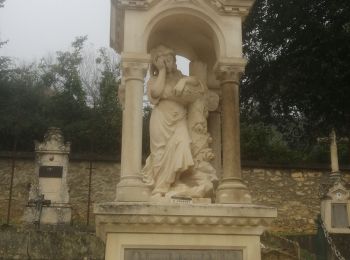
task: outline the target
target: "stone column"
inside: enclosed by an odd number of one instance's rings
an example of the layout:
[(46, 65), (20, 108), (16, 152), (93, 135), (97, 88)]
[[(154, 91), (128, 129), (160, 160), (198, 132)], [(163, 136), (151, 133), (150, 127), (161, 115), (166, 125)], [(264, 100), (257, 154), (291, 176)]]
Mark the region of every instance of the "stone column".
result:
[(330, 139), (330, 146), (331, 162), (331, 166), (332, 174), (340, 173), (339, 172), (339, 167), (338, 156), (337, 143), (337, 139), (336, 134), (334, 129), (332, 129), (329, 139)]
[(233, 63), (219, 62), (216, 66), (217, 77), (220, 81), (220, 85), (222, 90), (222, 133), (223, 171), (221, 181), (217, 190), (216, 199), (216, 203), (251, 203), (251, 197), (247, 188), (243, 183), (241, 177), (240, 139), (239, 86), (239, 82), (240, 76), (244, 70), (245, 62), (243, 59), (239, 59)]
[(120, 181), (117, 186), (116, 197), (116, 201), (127, 201), (131, 202), (144, 201), (148, 201), (150, 194), (149, 188), (143, 183), (140, 175), (142, 159), (142, 126), (144, 82), (150, 59), (148, 54), (124, 53), (122, 55), (122, 63), (123, 81), (125, 85), (123, 118), (122, 135), (121, 171)]

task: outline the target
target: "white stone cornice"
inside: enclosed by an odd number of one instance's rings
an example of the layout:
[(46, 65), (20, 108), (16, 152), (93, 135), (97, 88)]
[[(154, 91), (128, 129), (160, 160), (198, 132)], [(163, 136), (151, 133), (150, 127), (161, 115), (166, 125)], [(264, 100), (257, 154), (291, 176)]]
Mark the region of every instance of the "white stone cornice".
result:
[(244, 17), (247, 16), (251, 7), (254, 2), (254, 0), (206, 0), (206, 2), (220, 14), (225, 15), (231, 15), (240, 16)]
[(64, 140), (62, 131), (58, 128), (54, 127), (50, 127), (46, 133), (45, 132), (44, 140), (42, 143), (35, 141), (35, 151), (36, 153), (40, 153), (47, 154), (45, 153), (65, 154), (69, 154), (70, 152), (70, 142), (64, 143)]
[(222, 59), (217, 62), (214, 67), (214, 70), (218, 80), (220, 80), (221, 85), (222, 84), (228, 82), (233, 82), (238, 83), (240, 79), (240, 78), (244, 72), (247, 61), (243, 58), (225, 58), (227, 59)]
[(161, 0), (112, 0), (117, 6), (122, 8), (125, 9), (144, 9), (146, 10), (152, 6), (160, 1)]
[[(204, 1), (214, 9), (220, 14), (225, 15), (234, 15), (245, 16), (248, 14), (251, 7), (255, 0), (201, 0)], [(187, 2), (196, 4), (197, 0), (112, 0), (112, 3), (121, 8), (126, 9), (131, 9), (146, 10), (159, 3), (162, 2), (162, 3), (166, 1), (170, 4), (175, 3), (187, 3)]]
[(233, 205), (215, 204), (172, 204), (111, 202), (113, 203), (94, 204), (94, 212), (96, 216), (97, 234), (100, 238), (105, 239), (106, 235), (106, 229), (110, 232), (124, 232), (122, 231), (132, 232), (133, 228), (149, 232), (153, 230), (158, 233), (186, 233), (195, 234), (200, 232), (210, 234), (239, 234), (244, 231), (253, 234), (261, 234), (271, 223), (277, 215), (277, 210), (273, 208), (249, 204), (250, 205), (237, 204)]

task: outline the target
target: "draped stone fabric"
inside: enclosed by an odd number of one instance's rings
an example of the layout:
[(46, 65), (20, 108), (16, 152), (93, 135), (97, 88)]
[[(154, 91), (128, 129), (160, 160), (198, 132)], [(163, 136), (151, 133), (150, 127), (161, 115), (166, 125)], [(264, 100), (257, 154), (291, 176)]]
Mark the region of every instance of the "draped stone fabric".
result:
[[(161, 98), (155, 101), (149, 94), (150, 102), (155, 105), (152, 112), (150, 122), (150, 147), (151, 153), (146, 161), (146, 165), (144, 169), (144, 176), (154, 187), (152, 194), (159, 193), (163, 195), (169, 191), (170, 187), (176, 180), (180, 178), (180, 174), (186, 172), (189, 168), (195, 166), (191, 152), (191, 140), (189, 135), (186, 116), (187, 112), (184, 104), (177, 102), (177, 98), (173, 93), (173, 85), (167, 82)], [(150, 90), (150, 86), (155, 80), (151, 79), (148, 84)], [(182, 75), (178, 72), (178, 78)]]
[(194, 198), (206, 198), (213, 189), (213, 182), (217, 181), (216, 172), (210, 163), (214, 155), (209, 145), (211, 138), (207, 130), (207, 123), (209, 95), (208, 89), (205, 84), (193, 76), (184, 76), (176, 68), (175, 53), (162, 45), (151, 51), (152, 57), (151, 76), (147, 86), (148, 99), (154, 106), (150, 121), (150, 148), (151, 152), (142, 171), (144, 181), (152, 187), (153, 198), (170, 198), (174, 196), (182, 196)]

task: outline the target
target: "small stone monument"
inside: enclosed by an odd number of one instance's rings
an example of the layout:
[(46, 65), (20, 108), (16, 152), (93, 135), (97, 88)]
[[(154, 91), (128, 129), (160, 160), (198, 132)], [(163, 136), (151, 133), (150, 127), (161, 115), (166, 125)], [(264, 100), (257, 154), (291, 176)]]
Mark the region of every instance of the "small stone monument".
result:
[(29, 202), (25, 211), (24, 220), (29, 223), (54, 224), (69, 224), (71, 220), (71, 207), (69, 203), (69, 192), (67, 182), (68, 168), (70, 148), (70, 142), (64, 143), (64, 139), (61, 130), (58, 128), (50, 127), (47, 132), (42, 143), (35, 141), (35, 151), (36, 155), (35, 170), (37, 177), (35, 183), (31, 184), (29, 196)]
[(350, 191), (344, 187), (344, 186), (340, 181), (332, 187), (327, 194), (326, 198), (321, 201), (321, 216), (324, 223), (325, 227), (329, 233), (345, 233), (350, 234)]
[(329, 142), (330, 144), (331, 167), (330, 182), (330, 189), (328, 185), (328, 189), (326, 194), (321, 194), (323, 197), (321, 203), (321, 216), (325, 227), (329, 233), (346, 233), (350, 234), (350, 191), (345, 187), (339, 167), (338, 156), (337, 142), (347, 142), (349, 139), (343, 138), (337, 139), (336, 134), (334, 128), (331, 132), (329, 137), (322, 138), (318, 138), (318, 142)]

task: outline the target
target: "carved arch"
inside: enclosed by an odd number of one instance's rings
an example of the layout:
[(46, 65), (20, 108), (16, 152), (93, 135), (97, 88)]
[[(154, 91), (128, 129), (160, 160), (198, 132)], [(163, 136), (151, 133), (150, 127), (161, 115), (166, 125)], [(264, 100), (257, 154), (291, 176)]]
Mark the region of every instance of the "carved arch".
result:
[[(207, 51), (206, 53), (208, 56), (208, 52), (212, 52), (210, 63), (210, 65), (214, 65), (215, 61), (226, 54), (222, 53), (226, 50), (225, 45), (225, 38), (219, 25), (207, 14), (197, 9), (188, 7), (172, 7), (157, 13), (157, 16), (154, 16), (145, 27), (145, 30), (142, 38), (145, 39), (144, 46), (145, 52), (149, 52), (153, 45), (157, 45), (153, 42), (160, 27), (162, 30), (162, 24), (172, 24), (169, 20), (179, 18), (179, 20), (185, 18), (194, 23), (187, 23), (186, 28), (176, 27), (176, 24), (172, 25), (170, 34), (176, 32), (181, 36), (181, 32), (175, 30), (185, 29), (188, 33), (192, 30), (195, 34), (197, 28), (203, 31), (198, 32), (203, 38), (207, 38), (207, 42), (201, 42), (205, 46), (202, 51), (203, 52)], [(198, 48), (198, 46), (188, 46), (192, 44), (184, 43), (183, 46), (178, 46), (174, 49), (181, 55), (192, 60), (194, 55), (189, 48), (193, 47)], [(181, 44), (181, 39), (177, 42), (173, 42), (173, 44)], [(204, 57), (197, 57), (203, 60)], [(210, 45), (210, 44), (212, 44), (212, 50)]]

